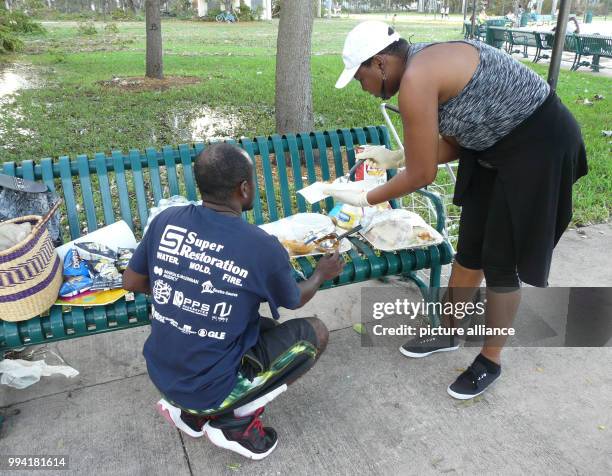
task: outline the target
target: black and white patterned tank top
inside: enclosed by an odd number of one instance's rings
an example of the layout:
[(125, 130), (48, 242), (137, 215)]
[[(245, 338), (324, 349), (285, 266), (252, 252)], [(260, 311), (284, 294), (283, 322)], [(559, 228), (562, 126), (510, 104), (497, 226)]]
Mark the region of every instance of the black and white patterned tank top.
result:
[[(546, 99), (550, 91), (549, 85), (537, 74), (505, 53), (482, 42), (465, 40), (463, 42), (473, 45), (479, 52), (480, 60), (472, 78), (458, 95), (439, 105), (438, 113), (440, 134), (455, 138), (461, 147), (479, 151), (489, 148), (509, 133), (535, 111)], [(435, 43), (417, 43), (411, 45), (408, 55), (408, 59), (421, 50)]]

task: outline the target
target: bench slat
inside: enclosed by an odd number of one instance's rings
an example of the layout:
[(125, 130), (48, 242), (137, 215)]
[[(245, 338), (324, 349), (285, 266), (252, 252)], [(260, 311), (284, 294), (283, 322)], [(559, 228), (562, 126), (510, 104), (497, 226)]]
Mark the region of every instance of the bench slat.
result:
[(130, 203), (131, 203), (125, 175), (123, 155), (118, 151), (112, 151), (113, 166), (115, 171), (115, 177), (117, 184), (117, 189), (119, 197), (120, 210), (122, 219), (128, 224), (134, 232), (134, 224), (132, 219), (132, 215), (130, 207)]
[(144, 179), (140, 159), (140, 154), (138, 150), (129, 150), (129, 158), (131, 166), (133, 183), (132, 184), (135, 190), (138, 214), (140, 218), (140, 225), (139, 230), (142, 231), (147, 223), (148, 215), (148, 209), (144, 185)]
[(307, 212), (307, 205), (305, 200), (301, 195), (296, 193), (299, 190), (303, 188), (302, 172), (301, 165), (301, 156), (298, 148), (297, 139), (294, 134), (288, 134), (286, 137), (286, 141), (288, 145), (293, 176), (293, 186), (294, 184), (293, 196), (296, 202), (298, 212)]
[[(330, 170), (328, 160), (326, 143), (325, 136), (323, 132), (315, 132), (314, 134), (317, 147), (317, 151), (319, 155), (319, 159), (321, 171), (322, 181), (329, 181), (331, 177), (330, 174)], [(325, 209), (329, 212), (333, 207), (333, 199), (329, 197), (325, 199)]]
[[(307, 174), (308, 184), (312, 184), (317, 181), (314, 157), (311, 141), (311, 134), (297, 134), (297, 139), (298, 147), (303, 151), (304, 155)], [(318, 202), (309, 206), (311, 211), (316, 213), (320, 211), (320, 206)]]
[(105, 224), (109, 225), (115, 222), (112, 200), (112, 193), (110, 187), (109, 177), (107, 172), (106, 157), (103, 153), (96, 153), (95, 156), (96, 173), (98, 178), (98, 184), (101, 196), (104, 220)]
[(150, 182), (151, 187), (155, 204), (157, 205), (161, 198), (163, 197), (161, 180), (159, 167), (158, 160), (158, 154), (156, 149), (150, 147), (145, 149), (145, 153), (147, 160)]
[(122, 299), (114, 303), (112, 307), (114, 314), (114, 318), (117, 323), (117, 327), (124, 327), (129, 325), (129, 317), (128, 313), (125, 299)]
[(180, 193), (180, 189), (178, 181), (177, 173), (176, 164), (174, 156), (174, 149), (169, 146), (163, 146), (162, 151), (164, 162), (168, 179), (168, 183), (170, 191), (170, 196), (179, 195)]
[(56, 192), (54, 180), (53, 169), (53, 162), (51, 158), (43, 158), (40, 163), (41, 167), (41, 173), (43, 182), (46, 184), (50, 191), (54, 193)]
[[(254, 197), (253, 208), (254, 224), (264, 224), (263, 214), (262, 216), (261, 196), (259, 182), (256, 176), (254, 179)], [(241, 147), (248, 153), (252, 160), (255, 168), (257, 158), (254, 153), (252, 141), (246, 138), (242, 138), (240, 142)], [(256, 169), (255, 172), (256, 175)]]
[(61, 156), (58, 160), (59, 167), (62, 186), (62, 189), (69, 226), (71, 240), (80, 237), (80, 227), (75, 198), (71, 173), (70, 168), (70, 159), (66, 156)]
[(279, 190), (281, 198), (281, 202), (283, 209), (283, 218), (292, 215), (292, 210), (290, 193), (291, 191), (288, 181), (286, 159), (282, 140), (279, 134), (273, 134), (271, 137), (276, 160), (276, 169), (278, 174)]
[[(346, 150), (346, 154), (348, 163), (347, 167), (349, 171), (354, 165), (356, 161), (355, 156), (355, 152), (354, 147), (355, 145), (353, 141), (353, 135), (349, 129), (344, 128), (339, 130), (344, 142)], [(356, 144), (359, 145), (359, 142)]]
[(88, 159), (86, 155), (77, 155), (77, 166), (79, 174), (79, 179), (81, 191), (81, 195), (83, 199), (83, 203), (85, 211), (87, 225), (89, 233), (97, 229), (97, 222), (96, 213), (94, 207), (95, 204), (93, 196), (89, 168)]
[(62, 306), (53, 306), (50, 310), (50, 323), (51, 333), (52, 337), (57, 338), (61, 338), (66, 336), (66, 330), (64, 325), (64, 321), (62, 313)]
[(22, 169), (22, 176), (24, 179), (31, 180), (31, 181), (35, 180), (34, 167), (33, 161), (31, 160), (25, 160), (21, 163)]
[[(367, 279), (370, 273), (370, 264), (360, 256), (358, 252), (352, 247), (348, 253), (351, 259), (354, 271), (353, 279), (358, 282), (362, 281)], [(356, 238), (348, 238), (352, 242)]]
[(338, 136), (336, 131), (327, 131), (326, 134), (328, 140), (331, 145), (332, 153), (334, 164), (335, 173), (336, 177), (340, 177), (344, 175), (343, 159), (342, 154), (341, 148)]
[[(197, 200), (196, 184), (194, 178), (191, 154), (192, 148), (185, 144), (181, 144), (179, 147), (179, 153), (180, 159), (183, 169), (183, 179), (188, 200), (193, 201)], [(193, 158), (197, 157), (196, 153)]]
[(275, 221), (279, 219), (278, 215), (275, 194), (274, 183), (269, 154), (268, 143), (266, 138), (260, 136), (256, 137), (255, 141), (259, 148), (259, 154), (261, 158), (264, 182), (264, 190), (266, 199), (268, 216), (268, 221)]

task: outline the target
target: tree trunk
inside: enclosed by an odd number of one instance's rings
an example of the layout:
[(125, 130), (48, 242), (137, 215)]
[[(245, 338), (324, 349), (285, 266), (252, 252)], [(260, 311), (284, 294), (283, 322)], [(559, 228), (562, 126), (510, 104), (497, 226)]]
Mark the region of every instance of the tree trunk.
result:
[(557, 5), (557, 0), (552, 0), (551, 13), (552, 15), (556, 15)]
[(160, 4), (160, 0), (145, 0), (146, 29), (146, 76), (150, 78), (161, 79), (163, 78), (162, 37), (161, 32)]
[(135, 14), (136, 12), (136, 8), (134, 4), (134, 0), (126, 0), (126, 2), (125, 2), (127, 7), (131, 12)]
[(284, 1), (281, 10), (277, 38), (275, 103), (276, 113), (276, 131), (281, 134), (313, 131), (314, 126), (311, 78), (311, 43), (314, 15), (314, 1)]

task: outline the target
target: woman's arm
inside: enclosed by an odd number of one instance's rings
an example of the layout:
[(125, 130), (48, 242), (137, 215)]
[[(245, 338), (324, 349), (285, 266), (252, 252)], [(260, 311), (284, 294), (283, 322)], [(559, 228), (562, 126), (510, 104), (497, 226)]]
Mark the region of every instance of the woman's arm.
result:
[(451, 152), (450, 147), (438, 134), (438, 84), (428, 73), (427, 68), (412, 68), (403, 78), (399, 93), (399, 106), (403, 123), (404, 137), (404, 151), (406, 168), (386, 183), (368, 193), (367, 200), (372, 205), (380, 203), (409, 194), (433, 182), (437, 173), (437, 166), (440, 159), (450, 161)]
[(458, 159), (458, 152), (459, 146), (455, 143), (453, 143), (451, 139), (440, 136), (438, 146), (438, 164), (444, 164)]

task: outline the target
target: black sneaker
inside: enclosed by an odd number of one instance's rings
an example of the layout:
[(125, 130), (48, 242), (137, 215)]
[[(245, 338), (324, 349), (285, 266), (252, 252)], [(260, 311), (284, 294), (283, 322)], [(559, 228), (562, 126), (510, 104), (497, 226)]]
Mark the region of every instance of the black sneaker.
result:
[(260, 460), (268, 456), (277, 447), (277, 435), (275, 430), (269, 427), (264, 427), (259, 417), (265, 408), (263, 406), (252, 415), (243, 417), (237, 417), (232, 414), (210, 419), (204, 426), (204, 430), (212, 443), (219, 447), (233, 451), (245, 457), (256, 460)]
[(410, 340), (399, 349), (402, 354), (408, 357), (417, 358), (425, 357), (434, 353), (450, 351), (455, 350), (459, 348), (459, 342), (457, 337), (445, 336), (425, 336), (421, 338), (418, 337)]
[(482, 362), (475, 360), (466, 371), (465, 371), (448, 387), (447, 391), (449, 395), (456, 399), (465, 400), (473, 398), (483, 393), (501, 374), (501, 367), (494, 373), (490, 372)]

